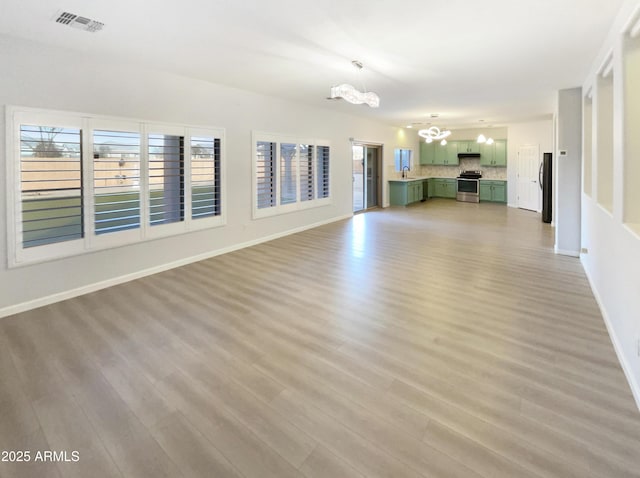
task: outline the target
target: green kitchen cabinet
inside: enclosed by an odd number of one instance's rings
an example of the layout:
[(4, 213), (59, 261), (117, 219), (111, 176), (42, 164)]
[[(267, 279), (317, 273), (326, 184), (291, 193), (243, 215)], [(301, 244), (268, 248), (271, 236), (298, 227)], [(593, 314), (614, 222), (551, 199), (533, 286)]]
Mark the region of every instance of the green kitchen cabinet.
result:
[(431, 165), (435, 164), (435, 142), (429, 143), (422, 141), (420, 143), (420, 148), (419, 161), (421, 165)]
[(414, 181), (389, 181), (390, 195), (390, 206), (405, 206), (412, 203), (421, 201), (423, 198), (423, 180), (418, 180)]
[(443, 146), (439, 142), (435, 142), (434, 162), (430, 164), (436, 165), (453, 166), (459, 164), (458, 153), (458, 148), (456, 142), (449, 142)]
[(458, 147), (456, 142), (449, 142), (443, 146), (437, 141), (430, 143), (422, 142), (420, 144), (420, 165), (442, 165), (453, 166), (459, 164), (458, 153)]
[(480, 144), (475, 141), (453, 141), (450, 143), (455, 143), (457, 146), (457, 153), (480, 153)]
[(507, 142), (504, 140), (495, 140), (493, 144), (488, 145), (485, 143), (480, 145), (480, 166), (505, 167), (507, 163)]
[(431, 180), (430, 187), (430, 197), (451, 198), (456, 198), (457, 183), (456, 179), (440, 178), (435, 178)]
[(480, 180), (480, 186), (479, 197), (480, 201), (506, 203), (507, 201), (507, 182), (499, 180)]

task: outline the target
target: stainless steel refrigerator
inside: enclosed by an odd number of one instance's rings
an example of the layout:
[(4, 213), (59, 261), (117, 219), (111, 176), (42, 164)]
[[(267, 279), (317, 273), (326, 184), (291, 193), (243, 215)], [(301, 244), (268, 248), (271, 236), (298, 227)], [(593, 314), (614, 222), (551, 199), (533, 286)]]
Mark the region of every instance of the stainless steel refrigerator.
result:
[(543, 160), (540, 166), (539, 175), (539, 184), (542, 190), (542, 221), (546, 223), (552, 223), (552, 192), (553, 188), (552, 173), (552, 153), (543, 153)]

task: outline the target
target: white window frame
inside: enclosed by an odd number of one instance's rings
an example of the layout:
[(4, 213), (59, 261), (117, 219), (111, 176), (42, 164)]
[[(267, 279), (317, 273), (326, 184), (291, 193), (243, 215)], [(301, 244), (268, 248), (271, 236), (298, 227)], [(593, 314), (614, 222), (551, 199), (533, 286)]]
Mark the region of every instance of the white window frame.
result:
[[(394, 165), (395, 171), (400, 172), (403, 170), (403, 156), (408, 153), (407, 164), (409, 170), (412, 170), (414, 166), (413, 150), (409, 148), (403, 148), (399, 147), (394, 149)], [(400, 157), (396, 158), (399, 153)], [(396, 165), (396, 163), (399, 159), (399, 161)], [(400, 167), (398, 170), (398, 166)]]
[[(321, 140), (255, 131), (252, 134), (252, 219), (258, 219), (332, 204), (331, 186), (332, 156), (332, 151), (330, 142), (326, 140)], [(257, 170), (257, 142), (264, 142), (275, 143), (275, 163), (274, 168), (276, 177), (275, 206), (266, 208), (258, 208), (257, 190), (258, 185)], [(280, 176), (281, 172), (280, 165), (280, 144), (296, 144), (296, 181), (295, 185), (296, 195), (296, 201), (288, 204), (281, 204), (281, 192), (282, 182)], [(299, 149), (301, 144), (309, 145), (312, 149), (312, 175), (314, 199), (302, 201), (300, 191), (300, 162)], [(330, 148), (329, 159), (329, 197), (318, 197), (317, 178), (318, 171), (317, 162), (317, 146), (326, 146)]]
[[(68, 112), (50, 111), (35, 108), (7, 106), (6, 110), (7, 246), (8, 267), (12, 268), (146, 241), (225, 225), (226, 221), (226, 184), (225, 129), (162, 123)], [(82, 170), (84, 238), (26, 248), (23, 247), (22, 224), (20, 129), (22, 124), (76, 128), (82, 130)], [(95, 235), (95, 220), (93, 130), (131, 131), (140, 133), (140, 228)], [(148, 133), (171, 134), (185, 136), (184, 164), (185, 216), (184, 221), (151, 227), (148, 223), (149, 214)], [(191, 138), (195, 136), (209, 137), (220, 140), (219, 182), (220, 186), (220, 215), (191, 220)]]

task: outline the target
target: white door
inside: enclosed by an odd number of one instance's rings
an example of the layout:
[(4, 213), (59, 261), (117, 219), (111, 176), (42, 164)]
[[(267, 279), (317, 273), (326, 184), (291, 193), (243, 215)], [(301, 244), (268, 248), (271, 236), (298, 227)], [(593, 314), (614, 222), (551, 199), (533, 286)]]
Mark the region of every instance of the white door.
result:
[(521, 145), (518, 150), (518, 164), (517, 197), (517, 206), (520, 208), (535, 211), (540, 211), (540, 197), (539, 172), (540, 160), (539, 145)]

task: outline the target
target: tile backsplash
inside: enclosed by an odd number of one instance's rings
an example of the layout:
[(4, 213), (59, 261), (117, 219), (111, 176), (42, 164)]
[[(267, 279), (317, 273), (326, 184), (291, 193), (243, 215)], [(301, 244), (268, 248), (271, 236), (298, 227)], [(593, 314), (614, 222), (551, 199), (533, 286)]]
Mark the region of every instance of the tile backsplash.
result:
[[(482, 170), (482, 177), (488, 179), (507, 180), (507, 169), (504, 167), (489, 167), (485, 166), (481, 167), (479, 158), (465, 158), (460, 160), (459, 166), (435, 166), (415, 165), (410, 175), (419, 177), (426, 176), (433, 177), (454, 178), (458, 176), (461, 170)], [(395, 171), (395, 168), (392, 164), (387, 171), (387, 178), (400, 178), (402, 173)]]

